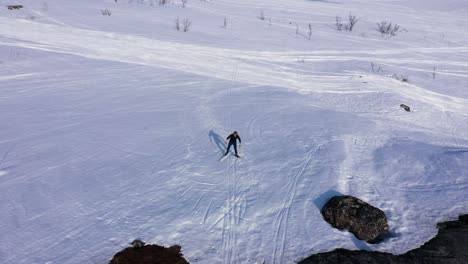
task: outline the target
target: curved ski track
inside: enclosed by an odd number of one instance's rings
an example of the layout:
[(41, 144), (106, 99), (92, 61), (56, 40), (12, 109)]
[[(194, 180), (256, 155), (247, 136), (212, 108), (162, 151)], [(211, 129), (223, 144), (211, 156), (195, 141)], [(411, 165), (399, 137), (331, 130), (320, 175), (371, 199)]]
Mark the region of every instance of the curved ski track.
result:
[[(201, 75), (230, 80), (234, 79), (232, 69), (223, 65), (236, 65), (236, 81), (254, 84), (276, 86), (299, 90), (304, 92), (333, 93), (392, 92), (408, 98), (419, 100), (425, 103), (453, 111), (464, 113), (468, 112), (468, 99), (446, 95), (426, 90), (416, 86), (395, 81), (389, 82), (387, 77), (381, 76), (367, 76), (371, 81), (386, 85), (366, 86), (364, 91), (358, 80), (353, 81), (351, 75), (300, 74), (289, 65), (295, 62), (299, 56), (309, 62), (348, 61), (358, 61), (394, 64), (409, 63), (426, 64), (431, 66), (440, 61), (437, 57), (427, 60), (421, 60), (420, 55), (435, 54), (457, 54), (459, 60), (443, 61), (444, 65), (449, 66), (468, 67), (468, 48), (464, 47), (447, 48), (378, 50), (373, 52), (361, 51), (332, 51), (298, 52), (254, 52), (195, 46), (187, 44), (172, 43), (140, 37), (111, 33), (79, 29), (55, 25), (50, 25), (18, 19), (0, 18), (0, 31), (3, 37), (11, 40), (0, 42), (0, 45), (21, 47), (82, 56), (89, 58), (123, 62), (178, 70)], [(390, 59), (387, 55), (407, 54), (412, 50), (412, 57)], [(279, 72), (271, 64), (284, 69)]]
[(291, 209), (294, 203), (294, 200), (296, 196), (298, 183), (304, 175), (307, 170), (310, 166), (315, 155), (320, 149), (320, 145), (314, 149), (310, 151), (305, 155), (304, 159), (298, 167), (297, 172), (293, 174), (288, 183), (285, 187), (287, 190), (283, 204), (277, 215), (274, 223), (275, 227), (273, 246), (274, 249), (272, 258), (273, 264), (277, 263), (280, 264), (285, 262), (286, 260), (283, 258), (286, 244), (286, 238), (287, 234), (288, 222), (290, 215)]

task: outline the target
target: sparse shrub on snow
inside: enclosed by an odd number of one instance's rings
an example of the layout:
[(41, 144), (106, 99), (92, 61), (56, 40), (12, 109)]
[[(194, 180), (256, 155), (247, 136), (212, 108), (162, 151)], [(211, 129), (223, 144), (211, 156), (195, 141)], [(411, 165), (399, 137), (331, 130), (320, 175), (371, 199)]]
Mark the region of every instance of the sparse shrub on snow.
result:
[(182, 6), (184, 8), (185, 8), (187, 3), (188, 3), (188, 0), (181, 0)]
[(347, 28), (349, 31), (353, 31), (355, 25), (360, 19), (361, 18), (357, 18), (357, 17), (350, 14), (348, 18), (348, 23)]
[[(128, 0), (129, 3), (133, 3), (135, 2), (138, 4), (144, 5), (146, 4), (150, 6), (155, 6), (156, 4), (160, 6), (165, 6), (174, 2), (173, 0)], [(182, 4), (183, 7), (186, 7), (186, 5), (188, 2), (188, 0), (180, 0)], [(117, 0), (114, 1), (117, 2)]]
[(342, 31), (343, 29), (344, 24), (342, 22), (342, 18), (338, 16), (336, 16), (335, 21), (336, 19), (335, 24), (335, 26), (338, 31)]
[(178, 16), (175, 22), (176, 24), (176, 30), (178, 30), (179, 32), (180, 28), (180, 21)]
[(372, 62), (371, 63), (371, 69), (372, 73), (380, 74), (384, 74), (385, 76), (393, 78), (397, 80), (405, 83), (409, 83), (409, 79), (407, 75), (399, 74), (397, 74), (395, 73), (390, 76), (388, 72), (389, 71), (384, 71), (384, 69), (380, 66)]
[(191, 22), (189, 19), (184, 19), (183, 24), (183, 32), (188, 32), (190, 29), (192, 23)]
[[(148, 2), (150, 6), (154, 6), (155, 1), (158, 1), (156, 0), (136, 0), (136, 3), (139, 4), (143, 5), (144, 4)], [(128, 0), (129, 3), (133, 3), (135, 1), (133, 0)], [(114, 1), (117, 2), (117, 0)]]
[(158, 0), (159, 5), (162, 6), (170, 3), (171, 0)]
[(105, 10), (101, 10), (102, 15), (107, 16), (111, 16), (112, 12), (108, 9), (103, 9)]
[(182, 25), (181, 25), (179, 17), (178, 17), (175, 22), (176, 24), (176, 30), (180, 31), (181, 29), (184, 32), (188, 32), (190, 29), (191, 25), (191, 21), (189, 19), (185, 19), (182, 21)]
[(375, 65), (372, 61), (371, 64), (371, 69), (373, 73), (379, 73), (383, 71), (382, 67), (378, 65)]
[(338, 31), (353, 31), (354, 28), (356, 24), (356, 23), (361, 19), (356, 16), (349, 14), (347, 23), (343, 23), (342, 17), (336, 16), (335, 26)]
[(224, 17), (223, 28), (225, 28), (226, 30), (227, 26), (227, 19), (228, 18)]
[(379, 23), (377, 23), (377, 30), (383, 35), (396, 36), (397, 34), (400, 30), (400, 25), (396, 24), (392, 24), (391, 22), (383, 21)]
[[(295, 34), (303, 37), (309, 40), (311, 40), (312, 34), (312, 24), (310, 23), (307, 24), (307, 31), (302, 32), (299, 24), (296, 23)], [(290, 24), (292, 24), (291, 22)]]
[(409, 80), (408, 76), (404, 75), (400, 75), (394, 74), (392, 76), (393, 78), (402, 82), (408, 83), (409, 81)]
[(262, 10), (259, 17), (257, 17), (261, 20), (265, 20), (267, 18), (265, 18), (263, 10)]

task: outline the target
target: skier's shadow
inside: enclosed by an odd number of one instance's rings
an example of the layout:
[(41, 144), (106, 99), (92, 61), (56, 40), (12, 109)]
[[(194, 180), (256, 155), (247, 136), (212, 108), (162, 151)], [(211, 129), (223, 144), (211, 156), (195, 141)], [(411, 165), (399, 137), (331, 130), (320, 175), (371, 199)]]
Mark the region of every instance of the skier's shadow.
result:
[(222, 154), (223, 153), (224, 153), (226, 149), (226, 145), (225, 145), (223, 137), (222, 137), (218, 134), (212, 130), (210, 130), (209, 134), (210, 142), (214, 142)]

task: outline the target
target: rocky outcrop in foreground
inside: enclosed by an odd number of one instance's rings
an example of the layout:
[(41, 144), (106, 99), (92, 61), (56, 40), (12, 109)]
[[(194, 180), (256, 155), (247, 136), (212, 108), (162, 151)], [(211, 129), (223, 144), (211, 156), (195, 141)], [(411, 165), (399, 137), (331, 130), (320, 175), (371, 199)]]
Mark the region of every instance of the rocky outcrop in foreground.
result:
[(419, 248), (408, 252), (402, 255), (394, 255), (386, 253), (361, 251), (353, 251), (341, 249), (326, 253), (320, 253), (312, 256), (298, 263), (299, 264), (356, 264), (360, 263), (375, 264), (464, 264), (468, 263), (468, 215), (463, 215), (456, 221), (445, 222), (438, 224), (439, 231), (437, 236)]
[(189, 264), (182, 256), (181, 247), (176, 245), (168, 248), (156, 245), (146, 245), (142, 244), (131, 244), (135, 247), (130, 247), (123, 250), (117, 253), (113, 258), (109, 264)]
[(385, 213), (381, 210), (355, 197), (347, 195), (335, 196), (328, 201), (322, 209), (321, 212), (325, 220), (335, 228), (348, 230), (352, 233), (359, 239), (371, 243), (377, 243), (383, 240), (388, 232), (389, 228)]

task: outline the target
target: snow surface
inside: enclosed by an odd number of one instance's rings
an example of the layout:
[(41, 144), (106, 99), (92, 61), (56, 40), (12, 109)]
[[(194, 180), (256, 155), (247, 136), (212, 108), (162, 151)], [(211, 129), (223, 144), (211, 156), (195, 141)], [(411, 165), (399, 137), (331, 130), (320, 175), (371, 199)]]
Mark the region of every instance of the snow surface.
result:
[[(114, 254), (136, 238), (163, 245), (180, 244), (189, 263), (253, 263), (263, 259), (268, 263), (293, 263), (312, 254), (340, 247), (402, 253), (421, 245), (436, 234), (435, 222), (453, 218), (468, 211), (468, 23), (466, 1), (378, 0), (322, 1), (291, 0), (269, 1), (225, 0), (189, 1), (185, 9), (177, 0), (166, 6), (152, 5), (153, 1), (99, 0), (64, 1), (0, 0), (0, 263), (107, 263)], [(329, 197), (339, 193), (354, 195), (386, 211), (393, 236), (377, 246), (360, 242), (351, 234), (334, 229), (322, 220), (319, 210)], [(242, 136), (241, 159), (230, 157), (219, 163), (224, 148), (224, 138), (235, 129)], [(333, 27), (336, 15), (346, 17), (350, 12), (361, 18), (353, 32), (338, 32)], [(383, 37), (374, 28), (382, 19), (400, 24), (406, 30), (393, 37)], [(186, 33), (174, 30), (176, 17), (192, 20), (192, 29)], [(12, 11), (5, 9), (6, 4), (23, 4), (25, 9)], [(413, 110), (408, 114), (398, 106), (403, 102)], [(410, 82), (400, 82), (394, 76), (408, 76)], [(100, 11), (107, 8), (113, 13), (104, 17)], [(308, 37), (308, 23), (312, 25), (312, 36)], [(259, 20), (262, 11), (266, 19)]]

